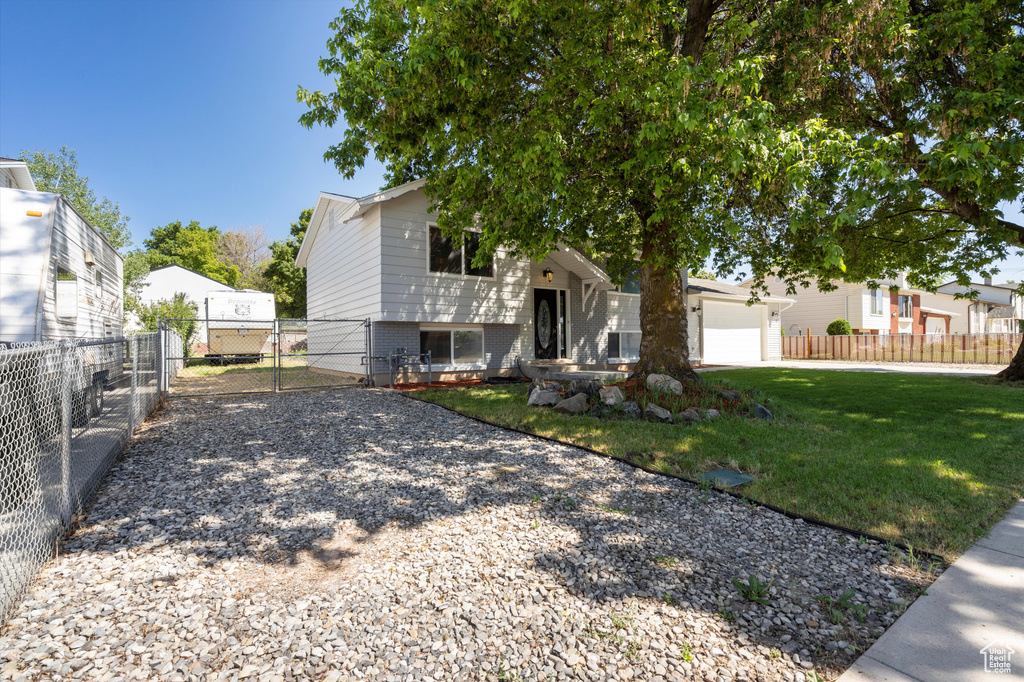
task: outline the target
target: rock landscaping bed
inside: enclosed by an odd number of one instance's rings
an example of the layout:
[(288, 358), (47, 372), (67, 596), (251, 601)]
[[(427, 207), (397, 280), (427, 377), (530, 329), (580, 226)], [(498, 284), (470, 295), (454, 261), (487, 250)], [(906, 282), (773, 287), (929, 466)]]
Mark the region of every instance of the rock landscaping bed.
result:
[(833, 679), (898, 616), (928, 578), (890, 560), (885, 547), (746, 505), (730, 496), (640, 471), (624, 463), (483, 424), (389, 391), (355, 390), (222, 399), (179, 399), (152, 418), (112, 470), (85, 521), (46, 568), (0, 638), (0, 678), (6, 679), (499, 680), (786, 680)]
[(748, 394), (728, 388), (711, 386), (696, 382), (684, 383), (664, 374), (651, 374), (645, 380), (633, 379), (606, 386), (597, 380), (577, 379), (566, 382), (558, 382), (534, 379), (527, 394), (527, 404), (531, 406), (551, 407), (557, 412), (570, 415), (588, 415), (602, 419), (642, 419), (662, 423), (689, 423), (718, 418), (724, 415), (745, 416), (767, 420), (774, 420), (771, 411)]

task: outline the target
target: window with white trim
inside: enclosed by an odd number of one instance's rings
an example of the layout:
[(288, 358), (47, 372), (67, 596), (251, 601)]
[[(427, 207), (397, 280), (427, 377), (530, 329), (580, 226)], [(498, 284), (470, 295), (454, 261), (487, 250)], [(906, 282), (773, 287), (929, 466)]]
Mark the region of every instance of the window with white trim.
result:
[(639, 358), (639, 351), (642, 333), (638, 331), (634, 332), (610, 332), (608, 335), (608, 359), (635, 360)]
[(78, 278), (76, 274), (57, 265), (55, 276), (55, 315), (59, 321), (75, 321), (78, 316)]
[(462, 245), (456, 248), (451, 239), (443, 234), (440, 228), (435, 225), (429, 225), (428, 270), (434, 273), (464, 275), (490, 278), (494, 276), (494, 266), (493, 257), (487, 262), (480, 266), (474, 266), (473, 261), (480, 249), (480, 232), (465, 231)]
[(446, 329), (420, 328), (420, 354), (431, 353), (431, 364), (449, 365), (454, 364), (484, 364), (484, 329)]
[(911, 296), (907, 295), (899, 295), (898, 300), (898, 314), (900, 318), (913, 318), (913, 300)]
[(884, 307), (887, 299), (886, 292), (880, 289), (871, 289), (871, 314), (876, 315), (884, 315)]
[(640, 287), (640, 267), (638, 263), (624, 278), (622, 285), (615, 288), (619, 293), (634, 294), (639, 295), (641, 292)]
[(103, 296), (103, 273), (97, 269), (95, 276), (95, 295), (97, 299), (102, 300)]

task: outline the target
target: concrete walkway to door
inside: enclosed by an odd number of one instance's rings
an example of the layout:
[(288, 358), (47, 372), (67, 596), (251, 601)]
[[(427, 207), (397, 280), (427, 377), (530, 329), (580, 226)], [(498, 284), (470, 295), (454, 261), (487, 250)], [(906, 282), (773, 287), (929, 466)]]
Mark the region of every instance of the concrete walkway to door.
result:
[(966, 682), (997, 679), (1024, 680), (1024, 501), (1020, 501), (990, 532), (959, 559), (928, 589), (927, 594), (917, 599), (902, 617), (839, 678), (839, 682), (936, 682), (947, 680)]

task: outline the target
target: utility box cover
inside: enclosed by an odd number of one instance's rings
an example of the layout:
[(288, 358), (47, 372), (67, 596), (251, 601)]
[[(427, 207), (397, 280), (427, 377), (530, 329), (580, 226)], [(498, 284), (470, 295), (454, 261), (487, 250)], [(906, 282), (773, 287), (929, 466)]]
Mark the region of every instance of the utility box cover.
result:
[(731, 470), (719, 469), (699, 475), (697, 480), (704, 480), (708, 481), (714, 485), (725, 487), (738, 487), (755, 480), (752, 476)]

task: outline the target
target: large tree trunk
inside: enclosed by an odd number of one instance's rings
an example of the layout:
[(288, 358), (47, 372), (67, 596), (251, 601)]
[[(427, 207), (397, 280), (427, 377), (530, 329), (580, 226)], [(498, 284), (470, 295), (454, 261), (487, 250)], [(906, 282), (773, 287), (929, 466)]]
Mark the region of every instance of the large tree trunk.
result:
[(1007, 367), (996, 375), (998, 377), (1007, 381), (1024, 381), (1024, 338), (1022, 341), (1015, 356)]
[(654, 267), (648, 264), (650, 257), (667, 246), (655, 234), (645, 231), (642, 254), (641, 277), (640, 322), (642, 337), (638, 361), (635, 366), (634, 377), (644, 378), (650, 374), (658, 373), (670, 375), (682, 381), (702, 381), (689, 363), (686, 297), (680, 273), (670, 268)]

